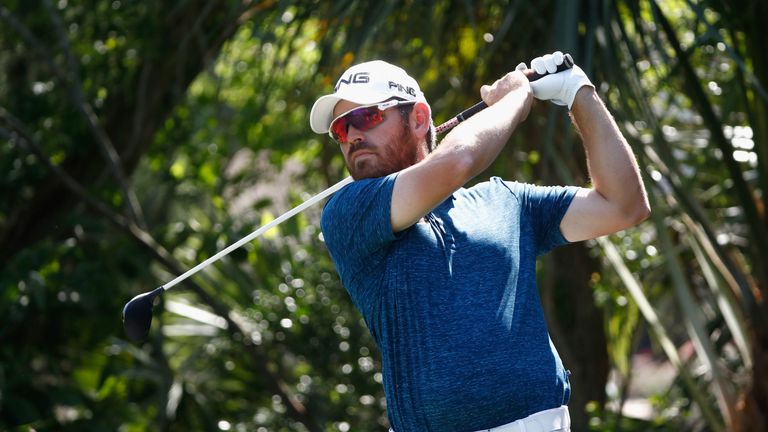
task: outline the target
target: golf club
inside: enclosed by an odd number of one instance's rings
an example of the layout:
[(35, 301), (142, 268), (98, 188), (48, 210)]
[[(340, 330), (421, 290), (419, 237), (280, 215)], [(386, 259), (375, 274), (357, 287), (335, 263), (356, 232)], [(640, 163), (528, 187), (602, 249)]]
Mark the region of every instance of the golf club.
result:
[[(238, 241), (234, 243), (167, 283), (151, 291), (136, 296), (126, 303), (123, 309), (122, 316), (124, 328), (129, 338), (135, 341), (144, 341), (147, 337), (151, 326), (153, 305), (154, 301), (157, 296), (225, 256), (234, 250), (260, 236), (265, 232), (336, 192), (343, 187), (353, 181), (352, 177), (347, 177), (292, 209)], [(435, 128), (437, 134), (446, 132), (487, 107), (484, 102), (480, 102), (463, 111), (451, 119)], [(564, 60), (555, 73), (570, 69), (574, 63), (570, 54), (564, 54)], [(530, 81), (534, 81), (548, 74), (541, 75), (531, 70), (524, 72)]]

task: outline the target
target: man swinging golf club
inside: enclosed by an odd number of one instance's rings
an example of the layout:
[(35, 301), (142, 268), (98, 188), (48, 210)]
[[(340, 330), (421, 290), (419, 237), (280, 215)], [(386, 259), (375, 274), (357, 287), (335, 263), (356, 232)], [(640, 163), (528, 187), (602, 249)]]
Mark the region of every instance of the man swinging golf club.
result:
[[(524, 64), (479, 92), (488, 107), (457, 126), (435, 147), (430, 107), (416, 81), (401, 68), (379, 60), (355, 65), (342, 74), (333, 93), (317, 99), (309, 120), (315, 133), (327, 133), (337, 142), (354, 181), (335, 194), (326, 205), (320, 222), (325, 240), (342, 281), (380, 348), (389, 421), (394, 432), (429, 431), (570, 431), (567, 405), (570, 393), (569, 377), (549, 337), (536, 285), (536, 257), (557, 246), (613, 233), (634, 225), (648, 217), (650, 210), (635, 158), (587, 76), (578, 66), (554, 74), (564, 55), (558, 52), (532, 60), (532, 69), (545, 77), (531, 83), (522, 72)], [(567, 106), (585, 147), (593, 187), (542, 187), (494, 178), (469, 188), (462, 187), (493, 162), (519, 124), (527, 118), (534, 98)]]

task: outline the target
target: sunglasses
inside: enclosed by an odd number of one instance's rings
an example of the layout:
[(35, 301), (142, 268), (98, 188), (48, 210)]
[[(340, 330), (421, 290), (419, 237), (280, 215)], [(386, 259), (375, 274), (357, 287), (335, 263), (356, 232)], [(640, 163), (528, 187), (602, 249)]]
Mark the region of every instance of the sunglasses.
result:
[(385, 119), (384, 111), (390, 108), (406, 104), (414, 104), (415, 101), (390, 100), (385, 102), (358, 107), (341, 114), (332, 121), (329, 130), (329, 136), (339, 144), (347, 142), (349, 125), (360, 131), (367, 131), (381, 124)]

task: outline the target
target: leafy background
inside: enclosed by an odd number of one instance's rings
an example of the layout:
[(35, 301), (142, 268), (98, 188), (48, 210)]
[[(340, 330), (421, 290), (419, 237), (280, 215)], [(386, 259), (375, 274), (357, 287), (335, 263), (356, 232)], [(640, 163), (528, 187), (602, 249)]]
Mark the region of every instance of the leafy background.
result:
[[(540, 261), (540, 284), (553, 338), (573, 376), (574, 392), (570, 405), (576, 430), (765, 430), (768, 426), (768, 329), (766, 305), (768, 98), (768, 57), (762, 29), (768, 18), (767, 2), (555, 0), (545, 1), (266, 1), (3, 0), (0, 4), (0, 334), (0, 430), (89, 430), (383, 431), (387, 426), (377, 348), (338, 279), (318, 231), (319, 205), (280, 226), (167, 293), (157, 306), (150, 339), (141, 345), (126, 341), (119, 318), (124, 302), (167, 281), (347, 175), (337, 148), (308, 129), (308, 111), (317, 96), (329, 92), (340, 72), (353, 63), (378, 57), (400, 64), (420, 81), (439, 123), (478, 100), (478, 89), (525, 60), (558, 49), (570, 53), (591, 77), (638, 157), (654, 211), (652, 218), (636, 228), (604, 238), (559, 249)], [(544, 184), (588, 184), (583, 152), (564, 109), (539, 103), (487, 174)]]

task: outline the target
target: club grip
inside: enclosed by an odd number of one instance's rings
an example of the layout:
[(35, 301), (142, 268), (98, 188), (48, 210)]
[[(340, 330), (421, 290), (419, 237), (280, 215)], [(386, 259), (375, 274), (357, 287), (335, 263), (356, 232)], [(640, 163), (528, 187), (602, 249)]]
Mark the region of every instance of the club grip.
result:
[(461, 122), (476, 114), (487, 107), (487, 105), (484, 101), (480, 101), (474, 105), (458, 114), (455, 118), (460, 122)]
[[(465, 110), (460, 113), (450, 120), (436, 127), (436, 133), (439, 134), (444, 132), (452, 128), (486, 108), (487, 108), (487, 104), (485, 102), (481, 101)], [(564, 71), (573, 67), (574, 63), (572, 56), (567, 53), (564, 56), (563, 63), (559, 65), (554, 73), (558, 73)], [(522, 71), (531, 82), (535, 81), (549, 74), (550, 73), (539, 74), (531, 69)]]
[[(558, 73), (572, 68), (574, 64), (574, 61), (569, 53), (564, 54), (563, 63), (559, 65), (554, 73)], [(539, 74), (531, 69), (529, 69), (523, 72), (528, 78), (532, 82), (538, 80), (550, 73)]]

